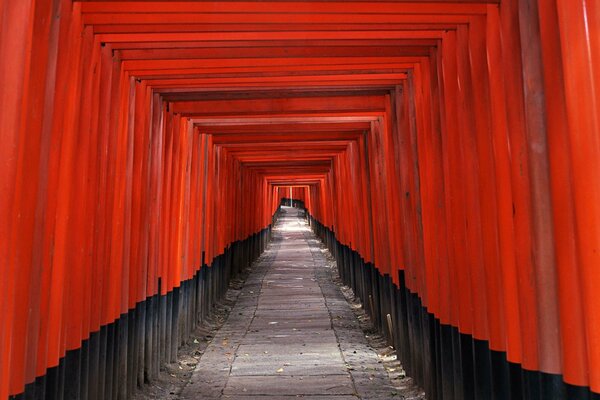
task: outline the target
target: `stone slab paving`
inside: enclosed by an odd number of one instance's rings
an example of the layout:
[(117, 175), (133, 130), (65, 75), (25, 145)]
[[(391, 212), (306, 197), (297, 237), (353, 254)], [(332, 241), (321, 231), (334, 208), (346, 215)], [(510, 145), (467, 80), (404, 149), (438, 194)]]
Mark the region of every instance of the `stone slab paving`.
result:
[(377, 355), (369, 345), (350, 306), (331, 278), (331, 271), (324, 268), (327, 262), (318, 240), (303, 221), (299, 220), (296, 209), (285, 209), (286, 213), (278, 222), (274, 230), (274, 238), (248, 278), (228, 319), (217, 333), (201, 358), (188, 385), (182, 390), (181, 399), (281, 399), (305, 397), (313, 400), (380, 399), (402, 398), (391, 384), (387, 373)]

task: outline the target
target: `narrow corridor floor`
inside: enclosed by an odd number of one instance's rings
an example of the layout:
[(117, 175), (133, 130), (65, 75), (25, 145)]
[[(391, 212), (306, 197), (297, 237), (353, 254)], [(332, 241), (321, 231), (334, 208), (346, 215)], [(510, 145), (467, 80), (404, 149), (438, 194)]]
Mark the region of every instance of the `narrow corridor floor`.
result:
[(409, 399), (413, 397), (403, 395), (391, 383), (389, 376), (376, 353), (369, 345), (349, 304), (331, 278), (331, 269), (326, 270), (327, 261), (318, 240), (294, 208), (284, 208), (284, 213), (273, 230), (273, 240), (253, 268), (227, 320), (206, 349), (194, 371), (191, 380), (181, 393), (181, 399), (281, 399), (305, 397), (312, 399)]

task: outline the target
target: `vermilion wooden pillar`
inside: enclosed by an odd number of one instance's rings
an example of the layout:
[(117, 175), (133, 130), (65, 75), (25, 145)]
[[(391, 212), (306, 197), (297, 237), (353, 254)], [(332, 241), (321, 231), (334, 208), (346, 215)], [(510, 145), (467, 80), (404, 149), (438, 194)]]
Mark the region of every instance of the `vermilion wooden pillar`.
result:
[(589, 399), (600, 394), (599, 304), (596, 300), (599, 227), (598, 6), (595, 2), (518, 0), (359, 2), (144, 2), (30, 0), (0, 2), (0, 222), (0, 396), (127, 398), (138, 383), (157, 378), (160, 363), (175, 359), (178, 345), (221, 297), (228, 278), (264, 249), (275, 209), (289, 195), (306, 206), (311, 224), (338, 258), (341, 277), (354, 289), (378, 327), (396, 347), (407, 371), (434, 399)]

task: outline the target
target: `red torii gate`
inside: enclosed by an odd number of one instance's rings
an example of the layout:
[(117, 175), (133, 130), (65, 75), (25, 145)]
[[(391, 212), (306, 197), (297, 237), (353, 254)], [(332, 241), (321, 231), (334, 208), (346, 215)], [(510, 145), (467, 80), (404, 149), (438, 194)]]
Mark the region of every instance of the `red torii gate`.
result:
[[(156, 376), (159, 364), (175, 357), (178, 343), (208, 310), (231, 273), (257, 256), (267, 240), (277, 185), (306, 185), (311, 222), (332, 248), (348, 281), (361, 296), (376, 296), (377, 320), (392, 313), (396, 330), (392, 337), (406, 368), (433, 398), (589, 399), (600, 394), (600, 305), (594, 292), (600, 284), (600, 231), (599, 56), (600, 2), (555, 0), (340, 2), (333, 1), (259, 2), (0, 0), (0, 161), (0, 398), (22, 394), (99, 398), (128, 397), (136, 383)], [(166, 322), (166, 312), (186, 328)]]

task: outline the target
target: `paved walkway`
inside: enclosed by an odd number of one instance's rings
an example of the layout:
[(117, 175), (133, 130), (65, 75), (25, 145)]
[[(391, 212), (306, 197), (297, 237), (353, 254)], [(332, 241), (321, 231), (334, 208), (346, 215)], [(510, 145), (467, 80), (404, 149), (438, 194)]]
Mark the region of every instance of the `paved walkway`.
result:
[(381, 399), (400, 398), (390, 384), (388, 375), (376, 354), (368, 345), (354, 313), (336, 285), (331, 281), (331, 268), (325, 268), (327, 261), (319, 242), (304, 222), (297, 217), (297, 209), (288, 209), (275, 228), (273, 241), (254, 267), (228, 319), (203, 354), (189, 384), (183, 390), (181, 399), (282, 399), (304, 397), (312, 399)]

